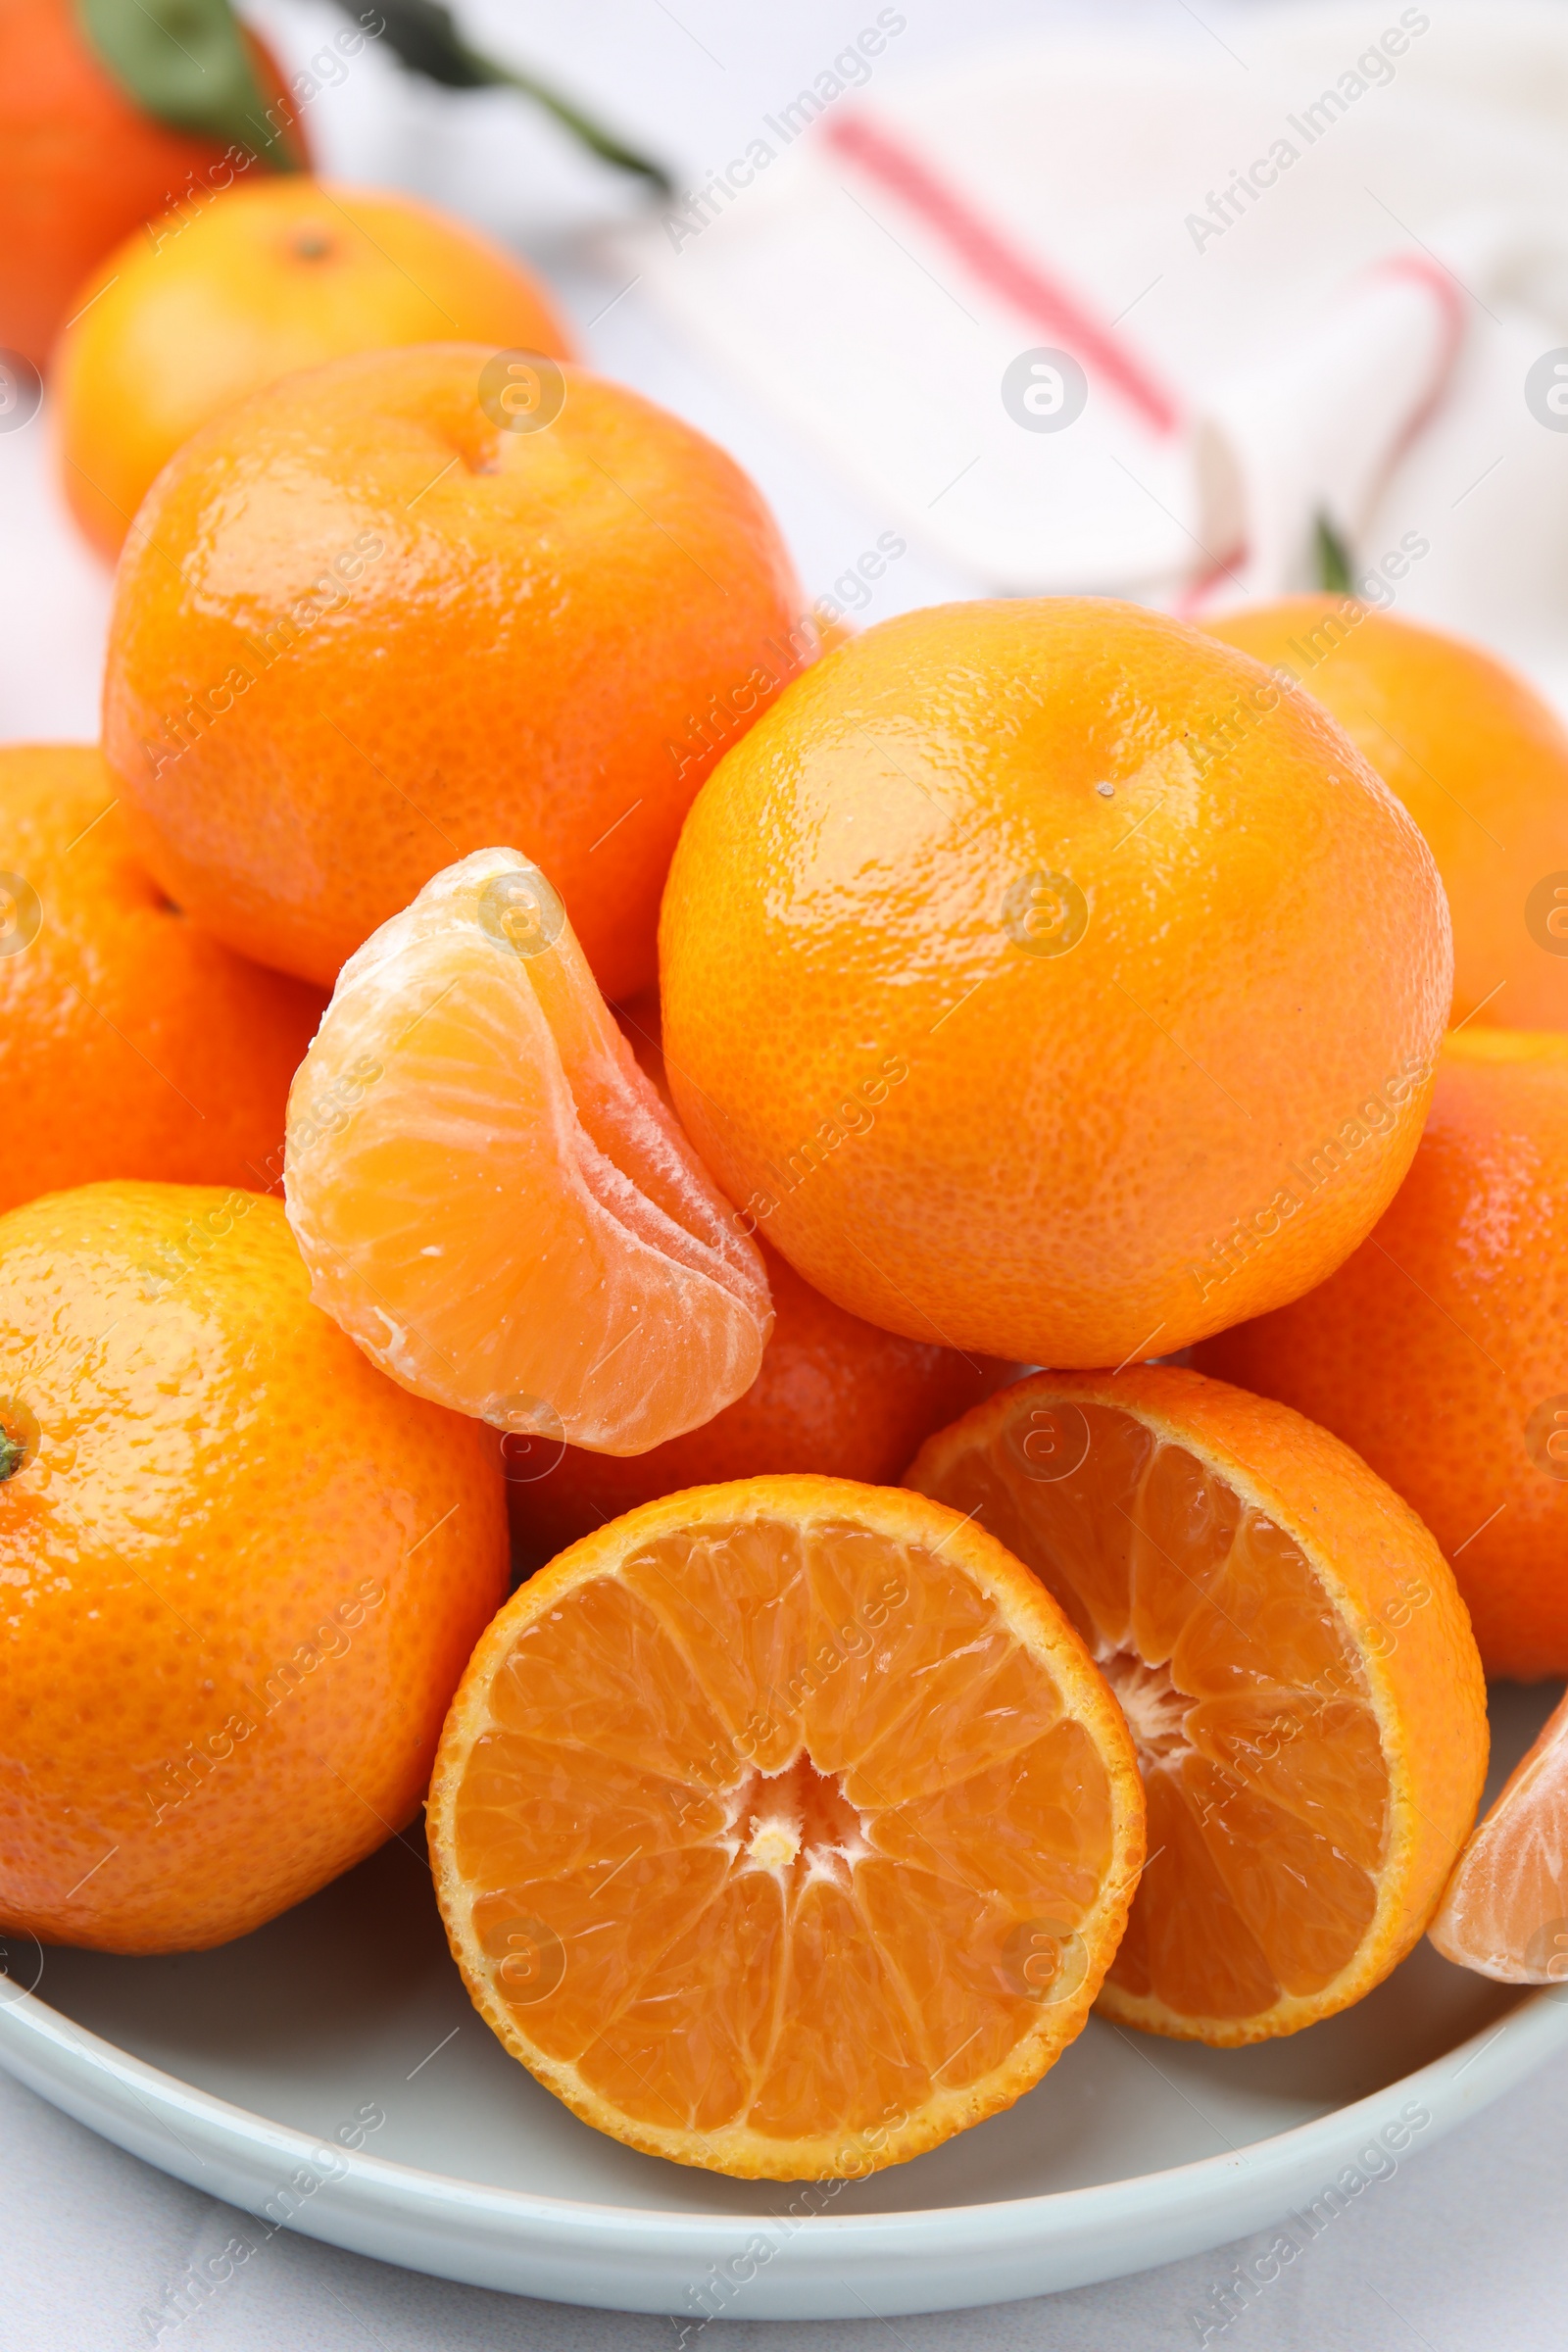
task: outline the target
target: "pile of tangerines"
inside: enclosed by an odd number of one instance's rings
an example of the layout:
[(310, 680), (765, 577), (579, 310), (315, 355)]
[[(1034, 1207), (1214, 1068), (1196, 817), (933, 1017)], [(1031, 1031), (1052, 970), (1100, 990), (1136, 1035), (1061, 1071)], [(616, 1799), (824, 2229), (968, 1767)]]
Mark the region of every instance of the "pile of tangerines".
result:
[(44, 1939), (130, 1952), (201, 1948), (254, 1930), (426, 1813), (433, 1879), (458, 1965), (502, 2041), (585, 2120), (647, 2151), (746, 2176), (846, 2175), (918, 2154), (1034, 2084), (1089, 2015), (1224, 2045), (1297, 2031), (1364, 1995), (1431, 1930), (1448, 1956), (1513, 1980), (1559, 1974), (1552, 1732), (1472, 1838), (1488, 1754), (1485, 1677), (1568, 1671), (1568, 738), (1535, 696), (1485, 654), (1331, 596), (1240, 613), (1208, 630), (1095, 598), (953, 604), (826, 643), (757, 489), (692, 427), (579, 366), (546, 295), (509, 259), (416, 207), (294, 178), (233, 190), (113, 255), (53, 361), (65, 478), (84, 526), (119, 555), (101, 745), (0, 753), (0, 1922)]

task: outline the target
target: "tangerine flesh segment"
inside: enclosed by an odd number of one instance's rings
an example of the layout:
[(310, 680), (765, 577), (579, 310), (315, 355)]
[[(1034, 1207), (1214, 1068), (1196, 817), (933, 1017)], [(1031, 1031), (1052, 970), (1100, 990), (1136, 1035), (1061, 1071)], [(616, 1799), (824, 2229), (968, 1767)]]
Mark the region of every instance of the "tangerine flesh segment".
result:
[(962, 1507), (976, 1509), (988, 1529), (1037, 1572), (1097, 1654), (1123, 1647), (1128, 1634), (1135, 1523), (1130, 1508), (1154, 1446), (1148, 1432), (1130, 1417), (1096, 1404), (1051, 1402), (1031, 1403), (1008, 1425), (996, 1461), (973, 1456), (965, 1467), (972, 1499)]
[(801, 1691), (789, 1689), (808, 1640), (810, 1596), (804, 1547), (793, 1530), (771, 1523), (760, 1528), (743, 1520), (689, 1533), (684, 1530), (640, 1545), (621, 1566), (621, 1581), (656, 1612), (668, 1641), (684, 1655), (682, 1626), (693, 1615), (699, 1623), (702, 1689), (716, 1718), (721, 1774), (740, 1756), (761, 1773), (778, 1774), (801, 1749)]
[(1498, 1981), (1534, 1984), (1568, 1983), (1568, 1697), (1565, 1693), (1461, 1853), (1428, 1932), (1433, 1944), (1448, 1960)]
[(1080, 2028), (1122, 1931), (1142, 1849), (1142, 1797), (1126, 1727), (1072, 1629), (1035, 1580), (989, 1537), (923, 1497), (815, 1478), (772, 1478), (702, 1490), (644, 1506), (564, 1553), (516, 1593), (481, 1642), (450, 1716), (430, 1798), (431, 1851), (447, 1932), (477, 2004), (508, 2046), (588, 2121), (651, 2151), (722, 2171), (783, 2179), (865, 2172), (929, 2146), (1029, 2088)]
[(1356, 1957), (1378, 1909), (1379, 1875), (1389, 1853), (1390, 1769), (1371, 1690), (1352, 1631), (1303, 1548), (1217, 1467), (1135, 1412), (1060, 1391), (1045, 1374), (1028, 1380), (928, 1443), (909, 1473), (910, 1484), (979, 1517), (1036, 1571), (1083, 1631), (1124, 1710), (1146, 1781), (1150, 1857), (1109, 1981), (1168, 2019), (1250, 2024), (1324, 1993)]
[(549, 882), (514, 851), (480, 851), (444, 871), (348, 960), (290, 1096), (285, 1175), (288, 1215), (312, 1277), (313, 1297), (384, 1370), (414, 1392), (496, 1425), (612, 1453), (639, 1453), (709, 1419), (752, 1385), (772, 1321), (763, 1263), (623, 1042)]

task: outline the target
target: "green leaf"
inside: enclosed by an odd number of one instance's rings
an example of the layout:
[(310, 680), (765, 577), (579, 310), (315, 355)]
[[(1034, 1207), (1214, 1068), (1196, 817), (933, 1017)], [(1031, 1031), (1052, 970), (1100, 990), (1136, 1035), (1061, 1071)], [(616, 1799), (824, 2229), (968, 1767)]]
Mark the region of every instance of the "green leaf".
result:
[(258, 81), (229, 0), (74, 0), (78, 23), (93, 52), (134, 104), (170, 127), (237, 145), (283, 171), (297, 168), (284, 123), (269, 120), (267, 97)]
[[(384, 39), (406, 67), (444, 87), (456, 89), (506, 86), (522, 92), (557, 120), (589, 150), (613, 167), (646, 178), (662, 195), (673, 194), (674, 181), (663, 166), (629, 147), (542, 81), (497, 62), (466, 44), (457, 26), (451, 9), (437, 0), (377, 0), (377, 12), (384, 21)], [(360, 0), (336, 0), (345, 13), (356, 14)]]
[(1351, 560), (1349, 549), (1325, 511), (1320, 510), (1315, 517), (1314, 542), (1319, 587), (1326, 592), (1348, 594), (1352, 592)]
[(0, 1483), (6, 1480), (22, 1467), (25, 1457), (25, 1443), (12, 1440), (0, 1427)]

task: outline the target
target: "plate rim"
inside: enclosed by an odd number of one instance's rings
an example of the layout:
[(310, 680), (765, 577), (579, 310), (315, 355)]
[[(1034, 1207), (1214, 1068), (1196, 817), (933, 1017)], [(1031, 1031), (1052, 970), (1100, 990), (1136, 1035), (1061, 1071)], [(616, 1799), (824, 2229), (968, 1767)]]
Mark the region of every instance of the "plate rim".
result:
[[(1232, 2150), (1105, 2182), (983, 2203), (855, 2215), (725, 2215), (604, 2203), (469, 2180), (369, 2153), (332, 2148), (333, 2168), (280, 2227), (400, 2267), (485, 2287), (597, 2308), (689, 2317), (691, 2333), (718, 2318), (847, 2319), (876, 2314), (903, 2315), (1013, 2301), (1138, 2271), (1245, 2237), (1309, 2197), (1412, 2097), (1431, 2110), (1419, 2149), (1484, 2107), (1568, 2041), (1568, 2000), (1549, 1987), (1525, 1987), (1505, 2013), (1412, 2073), (1346, 2104)], [(43, 2098), (144, 2161), (253, 2215), (324, 2152), (321, 2138), (240, 2106), (135, 2056), (21, 1988), (0, 2007), (0, 2065)], [(720, 2280), (760, 2239), (768, 2248), (744, 2278)]]

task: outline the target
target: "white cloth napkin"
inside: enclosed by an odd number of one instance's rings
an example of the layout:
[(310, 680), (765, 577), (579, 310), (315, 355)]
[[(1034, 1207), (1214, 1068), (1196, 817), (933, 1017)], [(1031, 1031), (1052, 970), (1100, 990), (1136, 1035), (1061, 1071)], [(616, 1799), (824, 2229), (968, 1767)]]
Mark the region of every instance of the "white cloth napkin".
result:
[(1147, 40), (1036, 41), (900, 79), (893, 9), (870, 58), (843, 61), (762, 122), (747, 149), (630, 242), (655, 300), (829, 452), (849, 477), (982, 586), (1011, 591), (1119, 590), (1190, 610), (1314, 585), (1318, 516), (1349, 544), (1363, 594), (1502, 645), (1547, 673), (1568, 667), (1568, 414), (1545, 405), (1568, 347), (1568, 9), (1552, 3), (1337, 1), (1222, 19), (1201, 61)]

